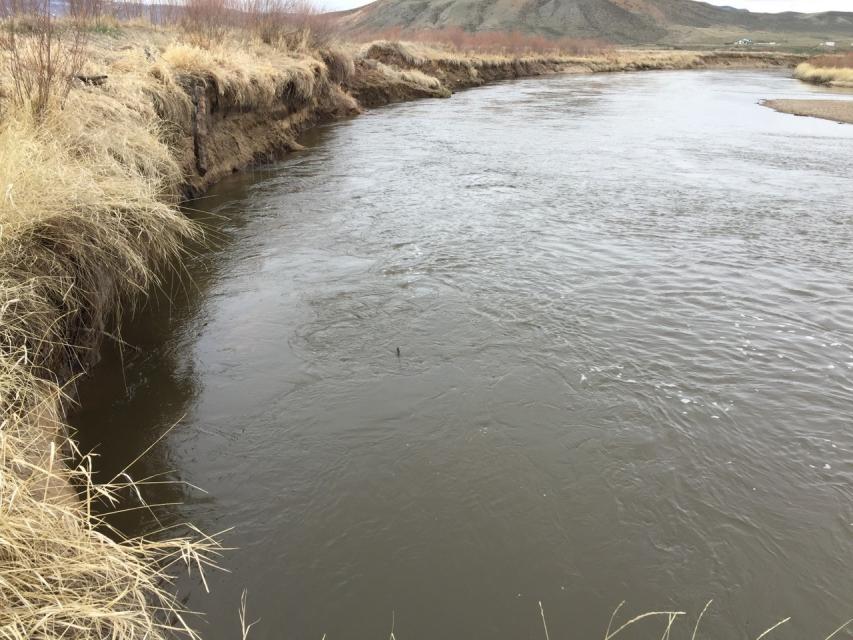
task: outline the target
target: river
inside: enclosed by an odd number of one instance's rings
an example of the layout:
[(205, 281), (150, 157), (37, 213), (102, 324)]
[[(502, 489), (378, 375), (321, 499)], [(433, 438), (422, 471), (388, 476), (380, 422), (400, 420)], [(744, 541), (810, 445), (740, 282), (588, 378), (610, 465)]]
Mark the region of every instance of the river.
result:
[[(698, 638), (753, 638), (779, 619), (793, 617), (771, 638), (824, 638), (853, 612), (853, 126), (780, 114), (756, 104), (762, 98), (822, 97), (826, 92), (773, 72), (688, 71), (533, 78), (463, 92), (451, 98), (396, 105), (313, 130), (285, 161), (228, 179), (194, 204), (211, 246), (190, 261), (181, 283), (174, 277), (123, 330), (124, 346), (108, 345), (93, 376), (80, 384), (81, 409), (73, 419), (84, 449), (95, 448), (103, 481), (159, 440), (129, 473), (180, 482), (147, 486), (144, 497), (161, 507), (127, 513), (115, 522), (131, 535), (186, 521), (225, 536), (224, 571), (209, 574), (210, 596), (195, 575), (180, 582), (189, 607), (206, 614), (199, 628), (207, 640), (238, 638), (237, 606), (245, 587), (253, 639), (383, 638), (393, 629), (398, 640), (543, 638), (538, 601), (542, 601), (552, 638), (601, 638), (613, 607), (627, 600), (622, 617), (650, 609), (685, 609), (677, 638), (688, 638), (696, 614), (713, 598)], [(644, 623), (634, 637), (660, 638), (661, 621)]]

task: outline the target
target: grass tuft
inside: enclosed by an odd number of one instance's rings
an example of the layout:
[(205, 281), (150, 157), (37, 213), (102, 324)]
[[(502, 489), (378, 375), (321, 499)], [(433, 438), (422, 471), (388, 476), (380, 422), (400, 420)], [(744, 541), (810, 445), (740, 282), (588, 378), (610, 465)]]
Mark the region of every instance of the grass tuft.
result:
[(853, 52), (845, 54), (835, 55), (823, 55), (812, 58), (798, 65), (795, 71), (795, 77), (806, 82), (817, 84), (825, 84), (844, 87), (853, 87)]

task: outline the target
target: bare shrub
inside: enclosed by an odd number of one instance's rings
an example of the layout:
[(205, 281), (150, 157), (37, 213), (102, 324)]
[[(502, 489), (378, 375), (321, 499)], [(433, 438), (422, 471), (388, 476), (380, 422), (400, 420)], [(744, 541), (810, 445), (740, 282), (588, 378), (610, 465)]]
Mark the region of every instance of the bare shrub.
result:
[(161, 25), (170, 25), (179, 24), (183, 15), (183, 8), (174, 2), (165, 2), (161, 4), (155, 3), (148, 5), (149, 19), (152, 24)]
[(237, 20), (231, 0), (185, 0), (181, 22), (182, 27), (190, 36), (190, 40), (198, 46), (209, 47), (216, 42), (221, 41), (229, 27), (233, 25)]
[(265, 43), (295, 51), (301, 51), (328, 46), (337, 36), (337, 26), (334, 18), (322, 13), (310, 0), (187, 0), (179, 9), (181, 13), (180, 23), (194, 45), (207, 48), (224, 37), (227, 31), (234, 29), (243, 29)]
[(262, 41), (268, 44), (277, 45), (285, 38), (288, 26), (286, 4), (285, 0), (245, 0), (242, 8), (245, 15), (244, 19), (246, 28)]
[(265, 43), (295, 51), (320, 48), (329, 44), (336, 38), (338, 31), (334, 18), (325, 14), (310, 0), (237, 0), (229, 17), (229, 25), (233, 27), (242, 27), (255, 37)]
[[(63, 106), (73, 83), (82, 66), (87, 32), (83, 20), (73, 19), (60, 21), (53, 15), (49, 0), (2, 0), (2, 15), (6, 18), (0, 36), (0, 47), (5, 55), (11, 87), (7, 97), (18, 107), (29, 108), (36, 117), (41, 117), (51, 105)], [(80, 0), (81, 4), (88, 2), (90, 10), (94, 10), (94, 3), (100, 0)]]
[(96, 24), (100, 22), (104, 9), (104, 4), (103, 0), (68, 0), (68, 12), (71, 17), (79, 21), (83, 21), (92, 22)]
[(338, 32), (338, 26), (335, 18), (317, 8), (310, 0), (294, 0), (294, 9), (291, 15), (295, 28), (302, 34), (299, 43), (304, 48), (317, 48), (327, 46), (336, 39)]
[(149, 17), (150, 11), (157, 9), (162, 5), (153, 4), (147, 5), (141, 2), (119, 0), (110, 3), (110, 7), (113, 17), (120, 21), (126, 22), (145, 19)]

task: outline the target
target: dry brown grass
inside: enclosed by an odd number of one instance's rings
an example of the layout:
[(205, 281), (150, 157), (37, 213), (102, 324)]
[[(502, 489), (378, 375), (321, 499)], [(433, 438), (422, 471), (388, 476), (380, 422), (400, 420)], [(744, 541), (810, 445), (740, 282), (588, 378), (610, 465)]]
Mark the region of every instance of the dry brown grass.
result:
[[(91, 460), (73, 449), (72, 441), (61, 438), (57, 408), (60, 390), (31, 379), (25, 367), (3, 360), (4, 388), (30, 389), (30, 398), (19, 394), (12, 406), (4, 406), (4, 427), (0, 434), (0, 467), (3, 471), (0, 486), (0, 557), (0, 637), (9, 640), (52, 640), (63, 638), (165, 639), (180, 635), (195, 638), (186, 613), (170, 589), (173, 573), (181, 565), (194, 571), (208, 569), (219, 552), (216, 541), (189, 527), (161, 532), (165, 539), (124, 538), (92, 513), (104, 503), (117, 505), (117, 492), (127, 484), (97, 485), (91, 480)], [(13, 353), (11, 357), (26, 358), (26, 353)], [(69, 486), (76, 487), (79, 497)]]
[(293, 101), (303, 103), (309, 100), (314, 93), (316, 81), (324, 62), (312, 57), (300, 57), (274, 56), (272, 51), (266, 57), (255, 54), (248, 50), (225, 45), (206, 49), (186, 44), (175, 44), (167, 47), (161, 57), (177, 74), (185, 74), (212, 79), (221, 95), (227, 98), (228, 103), (244, 109), (263, 110), (282, 100), (285, 89)]
[(830, 54), (815, 56), (798, 65), (795, 71), (795, 77), (804, 81), (816, 84), (826, 84), (845, 87), (853, 87), (853, 51), (841, 54)]
[(26, 109), (8, 114), (0, 124), (0, 441), (0, 622), (0, 637), (42, 639), (66, 637), (165, 638), (173, 627), (191, 635), (165, 580), (177, 561), (207, 565), (214, 545), (210, 539), (179, 536), (160, 540), (124, 539), (93, 514), (96, 502), (114, 503), (115, 487), (95, 484), (91, 477), (91, 460), (77, 452), (61, 419), (67, 402), (60, 385), (89, 361), (109, 318), (115, 319), (158, 281), (158, 270), (180, 254), (183, 239), (194, 232), (189, 222), (168, 204), (181, 173), (151, 122), (131, 107), (84, 92), (72, 92), (64, 110), (53, 110), (37, 121)]
[[(173, 86), (140, 69), (105, 91), (81, 86), (71, 90), (63, 104), (48, 103), (38, 113), (16, 100), (7, 100), (0, 127), (0, 465), (0, 637), (18, 640), (67, 637), (164, 638), (177, 630), (193, 635), (168, 587), (168, 576), (178, 562), (207, 566), (215, 543), (197, 535), (164, 534), (160, 540), (124, 539), (95, 514), (97, 502), (114, 503), (116, 486), (95, 484), (91, 477), (91, 458), (79, 455), (62, 419), (68, 402), (61, 387), (85, 368), (106, 329), (158, 282), (162, 268), (181, 254), (184, 239), (197, 232), (174, 206), (182, 176), (154, 101), (144, 97), (157, 92), (161, 106), (175, 114), (182, 112)], [(5, 87), (10, 75), (0, 74)]]
[[(709, 600), (700, 612), (691, 626), (687, 612), (676, 610), (649, 611), (638, 614), (620, 623), (618, 619), (621, 610), (626, 603), (622, 602), (614, 609), (603, 636), (603, 640), (611, 640), (629, 629), (634, 630), (638, 627), (651, 630), (651, 637), (659, 637), (663, 640), (673, 640), (677, 636), (689, 640), (696, 640), (703, 618), (714, 600)], [(763, 640), (770, 637), (778, 629), (792, 619), (788, 617), (780, 620), (758, 632), (746, 632), (757, 634), (745, 636), (757, 640)], [(833, 640), (848, 629), (853, 623), (851, 618), (831, 632), (824, 640)], [(550, 640), (550, 636), (544, 608), (540, 600), (539, 609), (545, 640)], [(685, 622), (679, 627), (680, 620)], [(683, 628), (684, 634), (679, 633)]]
[(101, 340), (146, 293), (159, 286), (164, 269), (179, 269), (185, 240), (200, 233), (176, 207), (186, 175), (186, 153), (195, 108), (186, 87), (199, 80), (219, 92), (222, 104), (239, 111), (258, 112), (311, 101), (352, 74), (353, 60), (341, 50), (299, 54), (230, 32), (216, 47), (202, 48), (185, 41), (178, 32), (153, 28), (123, 28), (123, 39), (94, 34), (87, 47), (83, 73), (108, 75), (110, 82), (100, 87), (71, 82), (65, 101), (50, 101), (37, 113), (10, 95), (9, 50), (0, 50), (0, 100), (4, 106), (0, 120), (0, 639), (80, 637), (123, 640), (195, 635), (169, 586), (169, 575), (179, 564), (208, 567), (217, 550), (215, 542), (191, 528), (158, 532), (156, 539), (125, 539), (96, 514), (116, 506), (116, 491), (126, 484), (97, 485), (91, 478), (92, 460), (77, 450), (62, 419), (69, 402), (62, 387), (87, 369)]
[(798, 65), (795, 71), (795, 77), (804, 81), (816, 84), (826, 84), (844, 87), (853, 87), (853, 53), (841, 56), (818, 56)]

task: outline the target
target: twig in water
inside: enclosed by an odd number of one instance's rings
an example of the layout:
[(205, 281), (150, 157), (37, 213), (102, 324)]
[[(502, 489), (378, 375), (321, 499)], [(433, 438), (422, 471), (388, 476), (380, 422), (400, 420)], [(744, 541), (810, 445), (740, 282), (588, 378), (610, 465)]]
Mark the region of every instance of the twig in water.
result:
[(605, 635), (605, 639), (610, 638), (610, 630), (614, 619), (618, 612), (625, 603), (624, 599), (614, 610), (609, 621)]
[(756, 640), (760, 640), (766, 636), (778, 627), (787, 622), (792, 618), (789, 617), (781, 620), (771, 627), (763, 632)]
[(704, 614), (709, 607), (713, 600), (709, 600), (699, 615), (695, 624), (693, 633), (690, 640), (695, 640), (699, 625)]
[(550, 640), (547, 626), (544, 614), (544, 610), (541, 601), (539, 601), (540, 614), (542, 619), (545, 636), (546, 640)]
[(260, 619), (254, 621), (247, 625), (246, 622), (247, 594), (247, 590), (243, 589), (241, 596), (241, 602), (239, 612), (239, 617), (241, 628), (241, 636), (242, 640), (246, 640), (251, 629)]
[(604, 640), (609, 640), (614, 637), (626, 628), (639, 621), (647, 617), (664, 615), (674, 617), (686, 614), (682, 611), (653, 611), (651, 612), (647, 612), (634, 617), (606, 636)]
[(826, 640), (831, 640), (834, 636), (847, 627), (852, 623), (853, 623), (853, 619), (850, 619), (838, 628), (825, 639)]
[(660, 640), (669, 640), (671, 631), (671, 627), (677, 616), (673, 613), (668, 613), (668, 623)]

